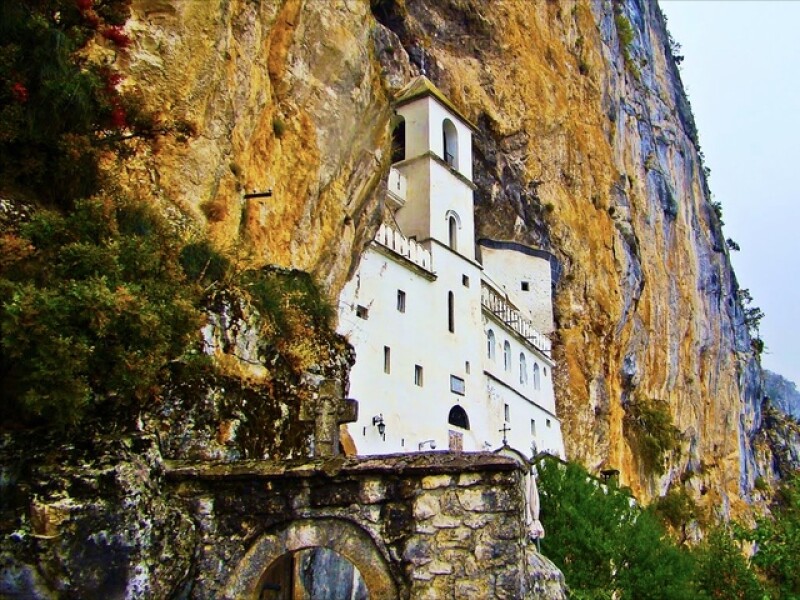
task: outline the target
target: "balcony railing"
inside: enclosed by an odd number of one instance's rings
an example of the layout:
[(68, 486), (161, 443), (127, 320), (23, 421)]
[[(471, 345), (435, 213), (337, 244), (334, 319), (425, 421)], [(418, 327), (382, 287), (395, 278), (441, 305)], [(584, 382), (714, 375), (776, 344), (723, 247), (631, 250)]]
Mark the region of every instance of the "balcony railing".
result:
[(482, 306), (493, 314), (514, 331), (524, 338), (537, 349), (549, 357), (551, 350), (551, 342), (547, 336), (537, 331), (530, 320), (523, 316), (517, 308), (506, 298), (484, 283), (482, 283), (481, 298)]
[(428, 272), (433, 272), (431, 256), (431, 252), (412, 239), (407, 238), (400, 233), (389, 226), (382, 224), (379, 229), (375, 237), (375, 241), (382, 246), (407, 259)]

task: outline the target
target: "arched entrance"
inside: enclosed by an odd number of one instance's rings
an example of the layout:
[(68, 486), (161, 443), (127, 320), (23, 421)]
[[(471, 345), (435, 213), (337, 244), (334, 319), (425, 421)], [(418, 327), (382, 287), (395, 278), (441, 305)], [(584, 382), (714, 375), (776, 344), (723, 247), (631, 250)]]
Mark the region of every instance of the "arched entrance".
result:
[[(321, 548), (327, 549), (347, 560), (359, 573), (371, 599), (397, 599), (397, 588), (389, 573), (386, 561), (370, 536), (361, 528), (350, 522), (338, 519), (307, 519), (292, 522), (264, 535), (254, 543), (237, 566), (223, 590), (223, 598), (230, 600), (258, 600), (272, 598), (265, 593), (278, 591), (270, 588), (280, 584), (280, 572), (287, 573), (287, 561), (292, 561), (292, 565), (297, 565), (297, 552), (308, 549)], [(328, 553), (321, 553), (315, 560), (334, 558)]]
[(346, 558), (334, 551), (323, 547), (314, 547), (286, 553), (271, 564), (262, 580), (259, 600), (369, 600), (370, 596), (360, 571)]

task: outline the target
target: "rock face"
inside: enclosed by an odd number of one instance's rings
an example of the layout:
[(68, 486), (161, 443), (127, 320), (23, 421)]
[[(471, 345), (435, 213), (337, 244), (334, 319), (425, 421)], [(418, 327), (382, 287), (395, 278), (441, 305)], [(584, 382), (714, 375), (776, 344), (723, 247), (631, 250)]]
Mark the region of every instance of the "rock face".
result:
[(768, 370), (764, 370), (764, 392), (774, 406), (787, 415), (795, 419), (800, 420), (800, 392), (796, 389), (796, 384), (775, 373)]
[[(380, 181), (389, 157), (390, 94), (422, 69), (479, 128), (476, 137), (477, 223), (482, 235), (525, 242), (551, 250), (561, 259), (562, 275), (556, 294), (557, 394), (569, 455), (593, 468), (618, 468), (637, 496), (655, 496), (687, 469), (699, 474), (689, 484), (724, 512), (749, 492), (757, 472), (750, 442), (760, 422), (759, 366), (753, 356), (717, 212), (711, 203), (691, 117), (656, 0), (535, 2), (464, 0), (296, 0), (252, 2), (245, 0), (169, 3), (158, 0), (133, 0), (133, 47), (121, 60), (131, 83), (146, 86), (151, 104), (195, 124), (196, 135), (167, 140), (126, 167), (129, 186), (178, 207), (207, 227), (219, 244), (238, 249), (254, 260), (313, 271), (335, 297), (374, 227), (380, 207)], [(663, 478), (646, 473), (622, 430), (626, 405), (637, 398), (665, 400), (681, 434), (682, 453), (671, 458)], [(272, 197), (245, 199), (245, 192), (272, 190)]]

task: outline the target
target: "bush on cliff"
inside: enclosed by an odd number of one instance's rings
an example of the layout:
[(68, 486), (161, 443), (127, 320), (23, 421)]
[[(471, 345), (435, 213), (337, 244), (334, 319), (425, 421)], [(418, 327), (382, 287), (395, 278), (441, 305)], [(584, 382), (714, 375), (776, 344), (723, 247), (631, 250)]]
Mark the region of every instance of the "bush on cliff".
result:
[(0, 271), (0, 386), (4, 389), (3, 422), (43, 422), (64, 427), (72, 425), (113, 398), (114, 411), (138, 407), (153, 393), (164, 365), (181, 356), (200, 325), (199, 290), (187, 282), (178, 261), (180, 246), (154, 211), (136, 203), (91, 200), (78, 201), (74, 210), (66, 214), (42, 209), (17, 233), (7, 233), (0, 240), (4, 256)]
[(563, 572), (573, 597), (591, 599), (611, 598), (632, 599), (694, 599), (703, 597), (694, 581), (694, 564), (691, 556), (679, 548), (667, 535), (657, 518), (649, 511), (643, 511), (633, 504), (631, 497), (618, 488), (614, 480), (602, 485), (582, 467), (574, 463), (564, 465), (546, 459), (538, 464), (541, 499), (541, 517), (547, 532), (542, 545), (543, 553), (556, 563)]

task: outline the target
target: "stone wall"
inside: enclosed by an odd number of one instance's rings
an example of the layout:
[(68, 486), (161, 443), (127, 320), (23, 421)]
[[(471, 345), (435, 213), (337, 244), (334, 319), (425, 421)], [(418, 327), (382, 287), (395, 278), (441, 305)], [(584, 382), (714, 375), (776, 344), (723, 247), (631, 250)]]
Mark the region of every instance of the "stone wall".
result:
[(428, 453), (361, 459), (333, 459), (302, 463), (245, 462), (233, 464), (167, 463), (167, 476), (177, 487), (177, 494), (191, 507), (200, 531), (192, 598), (255, 598), (266, 570), (281, 554), (316, 546), (329, 547), (344, 556), (360, 570), (373, 598), (564, 598), (562, 574), (545, 558), (536, 554), (528, 543), (522, 517), (521, 471), (513, 460), (491, 454)]

